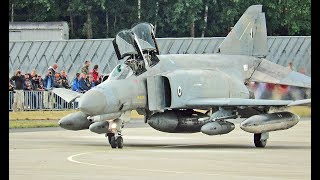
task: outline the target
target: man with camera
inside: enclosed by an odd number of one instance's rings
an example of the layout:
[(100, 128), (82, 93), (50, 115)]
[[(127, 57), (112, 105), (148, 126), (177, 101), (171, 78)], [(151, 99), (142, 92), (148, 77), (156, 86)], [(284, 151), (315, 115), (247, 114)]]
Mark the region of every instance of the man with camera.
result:
[(20, 69), (18, 69), (15, 74), (15, 75), (10, 78), (14, 83), (15, 84), (14, 91), (15, 92), (13, 106), (13, 110), (14, 112), (19, 111), (23, 111), (24, 109), (24, 93), (23, 88), (24, 90), (24, 84), (25, 80), (24, 75), (23, 76)]
[[(54, 81), (54, 77), (52, 71), (49, 69), (44, 79), (44, 83), (45, 91), (43, 93), (43, 98), (44, 108), (48, 109), (49, 108), (53, 108), (52, 99), (53, 96), (51, 95), (51, 91), (53, 87)], [(49, 103), (50, 101), (50, 105)]]

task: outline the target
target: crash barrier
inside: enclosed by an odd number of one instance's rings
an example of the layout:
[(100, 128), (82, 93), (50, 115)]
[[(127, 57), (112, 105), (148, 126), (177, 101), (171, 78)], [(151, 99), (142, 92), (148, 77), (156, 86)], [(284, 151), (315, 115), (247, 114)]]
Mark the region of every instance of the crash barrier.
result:
[[(20, 110), (25, 110), (23, 111), (32, 110), (60, 110), (73, 109), (77, 109), (78, 107), (78, 102), (72, 102), (68, 103), (63, 99), (55, 94), (51, 91), (25, 91), (21, 94), (13, 92), (14, 91), (9, 91), (9, 111), (13, 111), (14, 109), (14, 100), (17, 95), (16, 99), (17, 103), (16, 107)], [(21, 99), (21, 101), (19, 105), (18, 95)]]

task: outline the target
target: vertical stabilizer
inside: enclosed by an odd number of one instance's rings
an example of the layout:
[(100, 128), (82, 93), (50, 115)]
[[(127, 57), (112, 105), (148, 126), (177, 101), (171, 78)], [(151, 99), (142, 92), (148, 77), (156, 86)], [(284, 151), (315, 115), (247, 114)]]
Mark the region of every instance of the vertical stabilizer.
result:
[(266, 57), (267, 53), (268, 53), (267, 36), (266, 26), (265, 15), (262, 11), (262, 5), (251, 5), (245, 12), (238, 21), (234, 27), (229, 33), (225, 39), (221, 44), (218, 52), (222, 54), (243, 55), (253, 56), (260, 57)]

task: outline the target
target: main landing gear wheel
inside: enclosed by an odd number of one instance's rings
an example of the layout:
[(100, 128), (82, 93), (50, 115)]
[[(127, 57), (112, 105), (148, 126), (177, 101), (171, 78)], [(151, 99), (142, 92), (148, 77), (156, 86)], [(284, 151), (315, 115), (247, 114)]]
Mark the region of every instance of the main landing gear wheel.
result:
[(116, 148), (117, 147), (117, 143), (115, 139), (115, 136), (111, 136), (110, 140), (110, 144), (112, 148)]
[(123, 138), (120, 136), (118, 136), (118, 138), (116, 140), (118, 148), (121, 149), (123, 148)]
[(117, 148), (121, 149), (123, 148), (123, 139), (121, 135), (115, 136), (115, 134), (113, 133), (107, 133), (108, 140), (110, 145), (111, 145), (112, 149), (113, 148), (119, 147)]
[(107, 136), (109, 144), (111, 145), (111, 137), (114, 136), (114, 133), (107, 133)]
[(261, 139), (262, 135), (261, 133), (257, 133), (259, 134), (254, 134), (254, 143), (256, 147), (260, 147), (261, 148), (265, 147), (267, 142), (267, 139)]

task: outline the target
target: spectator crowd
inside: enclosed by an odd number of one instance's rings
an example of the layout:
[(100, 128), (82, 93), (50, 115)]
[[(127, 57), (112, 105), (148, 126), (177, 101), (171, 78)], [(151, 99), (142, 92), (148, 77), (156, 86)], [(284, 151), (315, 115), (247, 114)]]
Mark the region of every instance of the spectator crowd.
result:
[[(93, 69), (90, 70), (91, 61), (85, 61), (84, 65), (76, 75), (76, 77), (69, 83), (67, 72), (64, 70), (58, 71), (58, 64), (54, 64), (48, 68), (48, 70), (44, 76), (38, 74), (36, 70), (34, 70), (30, 73), (23, 73), (19, 68), (11, 78), (9, 73), (9, 91), (14, 92), (13, 97), (9, 97), (13, 103), (13, 111), (21, 111), (27, 108), (31, 108), (33, 109), (38, 107), (29, 107), (30, 105), (35, 106), (39, 106), (41, 100), (43, 101), (43, 105), (44, 109), (52, 109), (53, 105), (49, 103), (55, 100), (52, 95), (50, 90), (54, 88), (63, 88), (70, 89), (77, 92), (83, 93), (94, 87), (102, 82), (102, 77), (98, 71), (98, 65), (94, 65)], [(27, 98), (23, 97), (26, 95), (30, 97)]]

